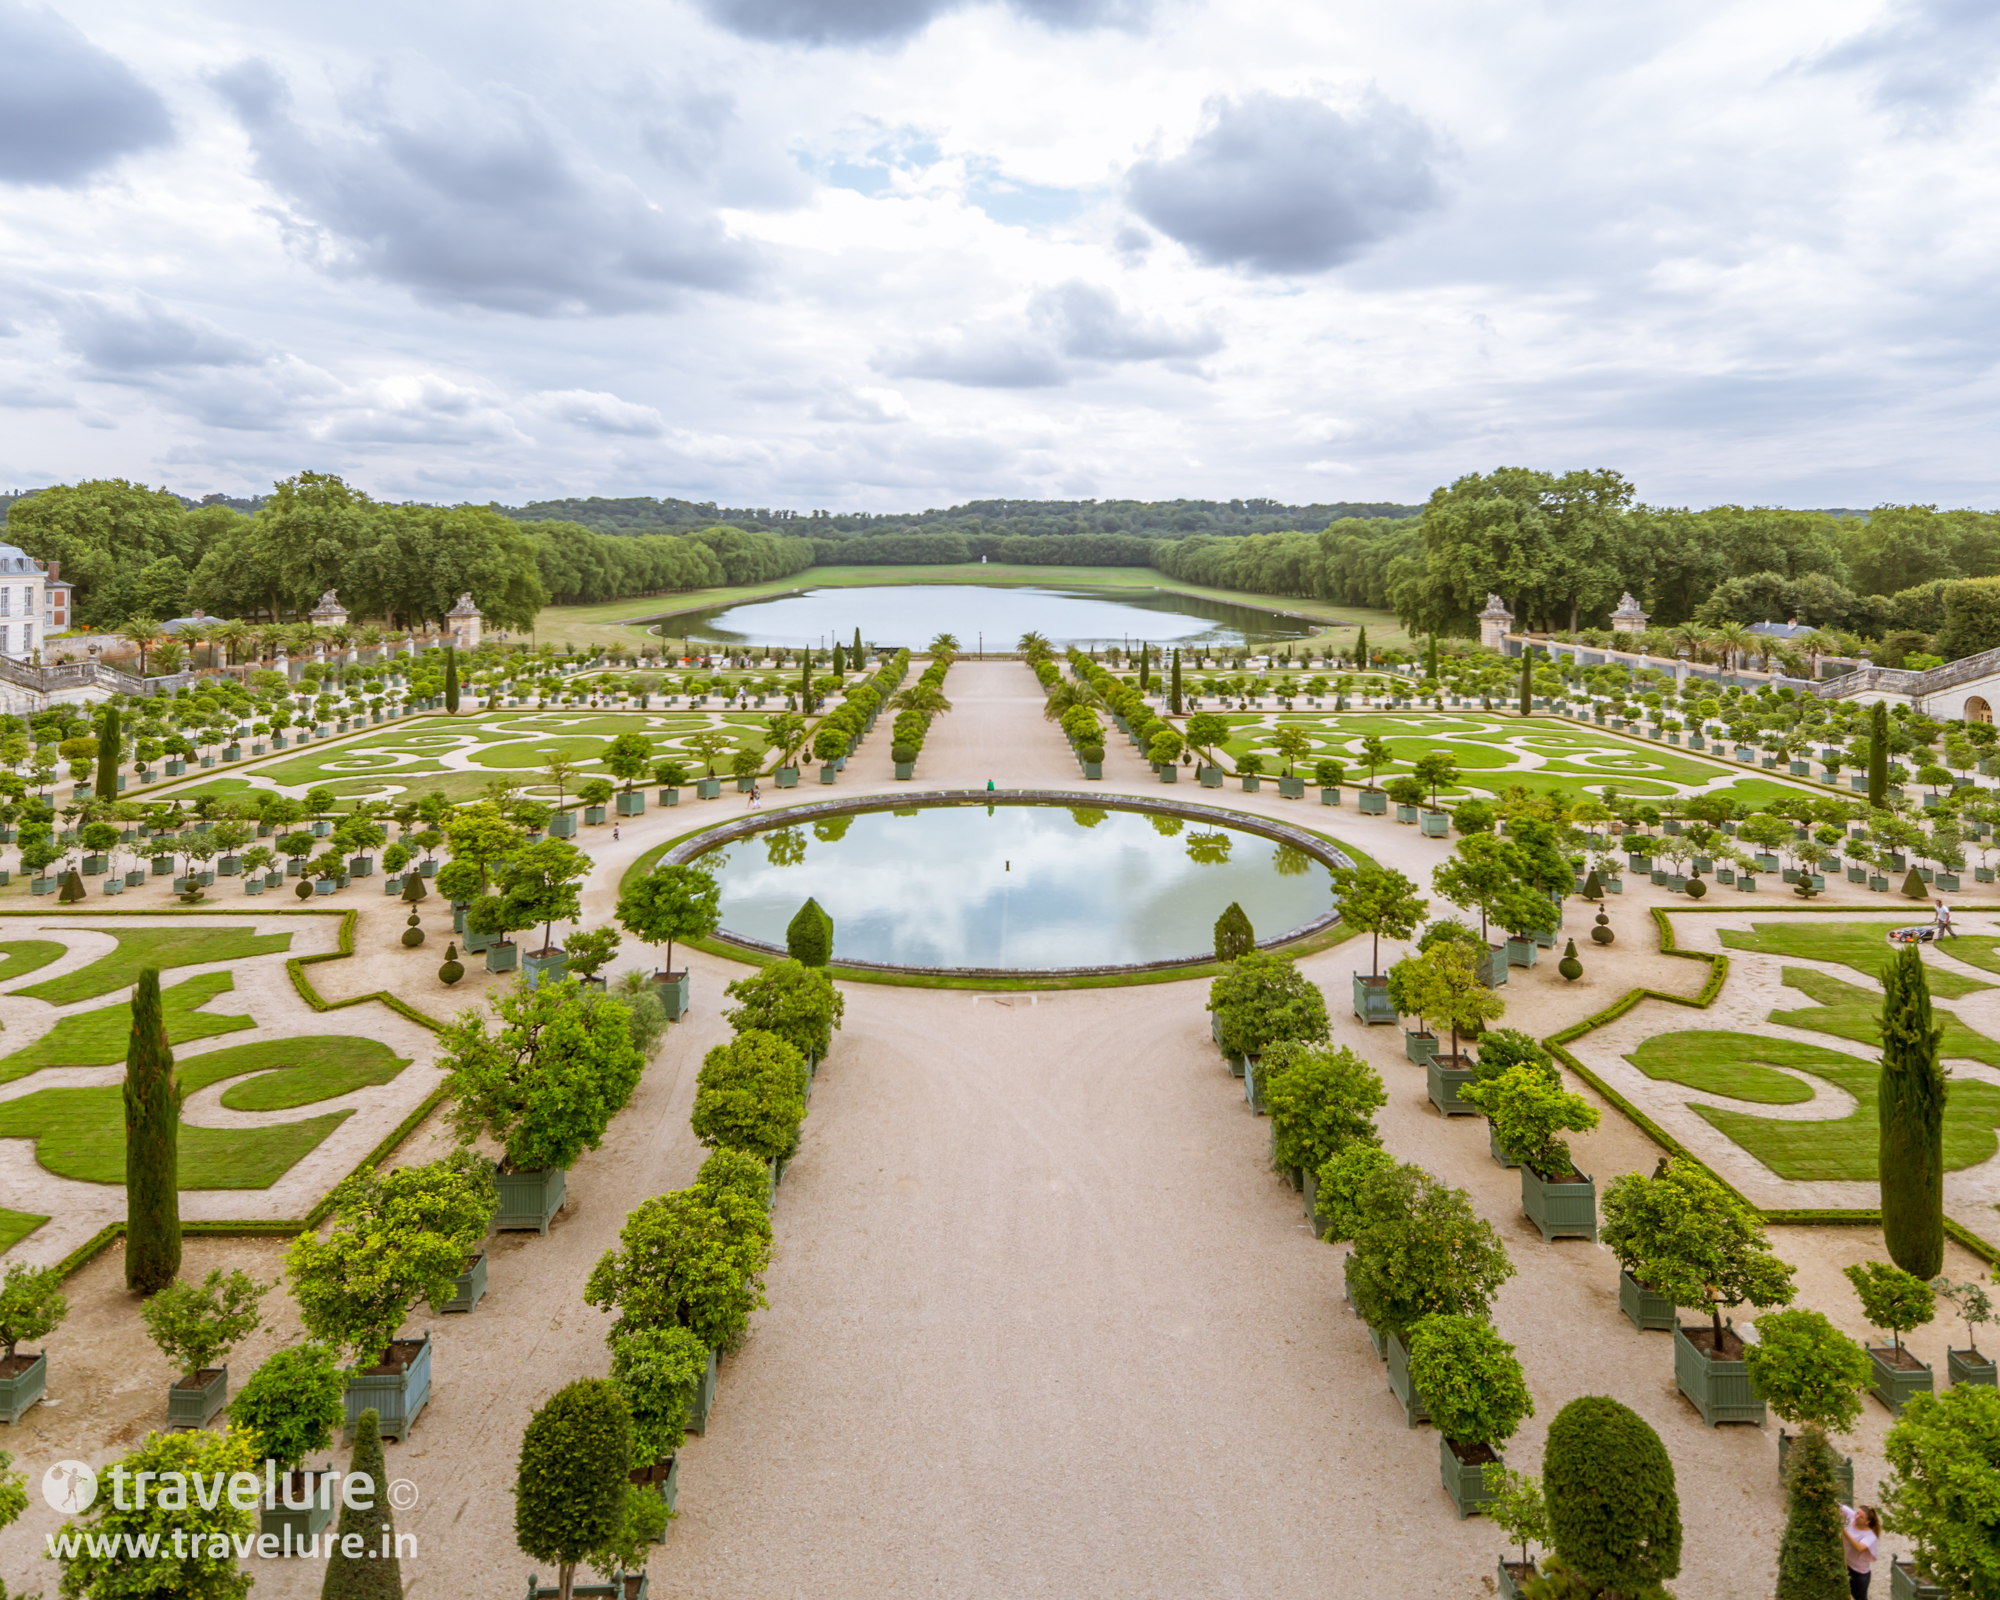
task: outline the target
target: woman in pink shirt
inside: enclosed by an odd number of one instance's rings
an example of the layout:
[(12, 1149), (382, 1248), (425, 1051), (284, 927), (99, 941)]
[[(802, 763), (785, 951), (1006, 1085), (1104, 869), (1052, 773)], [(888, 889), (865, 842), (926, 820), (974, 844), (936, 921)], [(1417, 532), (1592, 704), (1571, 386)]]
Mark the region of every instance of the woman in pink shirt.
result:
[(1874, 1507), (1842, 1507), (1842, 1545), (1849, 1573), (1850, 1594), (1853, 1600), (1867, 1600), (1873, 1562), (1877, 1553), (1880, 1524), (1879, 1517)]

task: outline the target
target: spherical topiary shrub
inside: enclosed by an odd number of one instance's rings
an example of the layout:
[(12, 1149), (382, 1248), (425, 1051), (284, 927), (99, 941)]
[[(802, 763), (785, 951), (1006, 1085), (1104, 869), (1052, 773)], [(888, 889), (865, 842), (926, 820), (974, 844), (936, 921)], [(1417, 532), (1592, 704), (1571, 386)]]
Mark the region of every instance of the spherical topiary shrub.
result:
[(1607, 914), (1601, 909), (1595, 917), (1596, 926), (1591, 929), (1590, 936), (1593, 941), (1601, 945), (1609, 945), (1615, 940), (1615, 932), (1610, 928)]
[(902, 743), (893, 744), (891, 751), (892, 759), (896, 764), (906, 764), (913, 763), (917, 758), (919, 753), (916, 747)]
[(1583, 970), (1576, 948), (1575, 942), (1572, 937), (1567, 942), (1564, 954), (1558, 964), (1558, 970), (1561, 976), (1570, 981), (1574, 981), (1582, 976)]
[(1565, 1565), (1594, 1587), (1628, 1593), (1643, 1592), (1679, 1574), (1682, 1536), (1674, 1471), (1669, 1455), (1655, 1431), (1632, 1410), (1608, 1396), (1584, 1396), (1565, 1405), (1550, 1427), (1544, 1453), (1544, 1483), (1553, 1545)]
[(315, 892), (314, 881), (308, 878), (301, 877), (295, 889), (295, 895), (303, 900), (312, 898)]
[(1689, 879), (1685, 886), (1685, 892), (1689, 898), (1698, 899), (1703, 898), (1707, 891), (1706, 881), (1697, 875)]
[(402, 943), (407, 947), (414, 948), (424, 944), (425, 936), (418, 913), (412, 911), (408, 917), (406, 929), (402, 936)]
[(446, 959), (439, 969), (439, 979), (447, 985), (454, 984), (464, 977), (465, 969), (457, 956), (455, 941), (448, 943)]

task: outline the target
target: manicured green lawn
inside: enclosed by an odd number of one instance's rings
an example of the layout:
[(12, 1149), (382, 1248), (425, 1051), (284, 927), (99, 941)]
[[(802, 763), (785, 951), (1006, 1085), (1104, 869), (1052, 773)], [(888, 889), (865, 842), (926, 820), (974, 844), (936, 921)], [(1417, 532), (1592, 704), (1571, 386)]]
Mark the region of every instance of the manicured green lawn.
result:
[[(129, 1005), (114, 1004), (83, 1013), (62, 1017), (48, 1033), (24, 1049), (0, 1059), (0, 1082), (12, 1081), (46, 1067), (89, 1066), (114, 1063), (124, 1059), (130, 1039), (131, 1017)], [(162, 990), (163, 1014), (170, 1045), (249, 1028), (255, 1023), (248, 1015), (216, 1015), (198, 1010), (216, 996), (233, 990), (233, 976), (226, 972), (198, 975)]]
[[(1857, 1103), (1853, 1113), (1843, 1118), (1789, 1121), (1700, 1104), (1691, 1109), (1784, 1180), (1874, 1182), (1878, 1176), (1879, 1120), (1877, 1093), (1879, 1066), (1873, 1061), (1780, 1040), (1716, 1030), (1691, 1030), (1652, 1037), (1627, 1057), (1651, 1078), (1676, 1081), (1700, 1090), (1762, 1104), (1800, 1103), (1812, 1096), (1771, 1067), (1790, 1065), (1847, 1092)], [(1963, 1078), (1953, 1084), (1945, 1116), (1944, 1153), (1946, 1168), (1957, 1171), (1990, 1159), (2000, 1147), (2000, 1087)], [(1796, 1014), (1780, 1014), (1776, 1020), (1795, 1020)]]
[(0, 1252), (6, 1251), (48, 1220), (47, 1216), (15, 1211), (0, 1207)]
[(26, 976), (64, 955), (69, 947), (58, 941), (29, 939), (0, 942), (0, 955), (4, 955), (4, 965), (0, 965), (0, 983), (9, 982)]
[[(1881, 994), (1808, 969), (1785, 967), (1782, 981), (1820, 1004), (1810, 1007), (1772, 1012), (1772, 1021), (1843, 1037), (1875, 1048), (1880, 1044), (1879, 1017), (1883, 1001)], [(1946, 1057), (1964, 1057), (2000, 1067), (2000, 1043), (1974, 1031), (1941, 1007), (1933, 1012), (1934, 1024), (1943, 1028), (1939, 1052)]]
[[(1879, 982), (1894, 953), (1885, 936), (1895, 924), (1887, 921), (1855, 922), (1818, 919), (1753, 924), (1751, 931), (1721, 930), (1718, 936), (1725, 948), (1846, 965)], [(1946, 999), (1993, 987), (1945, 970), (1935, 962), (1927, 964), (1927, 979), (1933, 993)], [(2000, 941), (1988, 936), (1960, 939), (1967, 960), (1988, 967), (1994, 945)], [(1983, 946), (1988, 960), (1976, 960), (1972, 952)], [(1912, 919), (1926, 921), (1920, 908)], [(1879, 1009), (1878, 995), (1870, 1002)], [(1785, 980), (1791, 982), (1791, 968)]]
[(240, 928), (168, 927), (140, 929), (92, 929), (111, 934), (119, 948), (74, 973), (14, 992), (61, 1006), (109, 993), (135, 983), (142, 968), (151, 967), (165, 969), (184, 965), (243, 960), (255, 956), (289, 950), (292, 936), (289, 932), (261, 935)]
[[(179, 1063), (180, 1082), (188, 1094), (227, 1078), (263, 1073), (266, 1077), (234, 1086), (223, 1098), (232, 1110), (277, 1110), (338, 1096), (364, 1084), (389, 1081), (407, 1062), (374, 1040), (345, 1036), (317, 1036), (294, 1039), (261, 1041), (199, 1055)], [(124, 1122), (121, 1085), (43, 1090), (0, 1105), (0, 1137), (35, 1138), (37, 1161), (56, 1176), (107, 1184), (125, 1182)], [(351, 1113), (343, 1111), (309, 1119), (250, 1129), (214, 1129), (183, 1123), (179, 1138), (181, 1189), (259, 1189), (268, 1187), (321, 1142)]]

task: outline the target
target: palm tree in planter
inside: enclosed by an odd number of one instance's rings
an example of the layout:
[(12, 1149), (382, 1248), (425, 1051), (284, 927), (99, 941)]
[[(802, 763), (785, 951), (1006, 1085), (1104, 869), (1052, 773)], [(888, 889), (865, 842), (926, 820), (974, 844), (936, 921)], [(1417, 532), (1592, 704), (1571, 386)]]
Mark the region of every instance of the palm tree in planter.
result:
[[(606, 1341), (614, 1347), (631, 1332), (678, 1327), (689, 1331), (707, 1354), (704, 1374), (688, 1413), (688, 1431), (703, 1433), (714, 1390), (716, 1352), (736, 1347), (747, 1331), (750, 1312), (764, 1306), (761, 1275), (768, 1265), (772, 1234), (763, 1192), (751, 1194), (740, 1181), (697, 1181), (692, 1187), (652, 1197), (629, 1214), (621, 1230), (619, 1246), (604, 1253), (591, 1272), (583, 1296), (587, 1304), (619, 1313)], [(768, 1186), (768, 1171), (756, 1173)]]
[(486, 998), (500, 1025), (489, 1032), (486, 1015), (471, 1007), (439, 1030), (448, 1120), (462, 1146), (486, 1136), (504, 1147), (497, 1178), (501, 1198), (495, 1227), (546, 1231), (565, 1196), (565, 1171), (584, 1150), (597, 1148), (612, 1118), (626, 1105), (641, 1076), (645, 1059), (631, 1041), (628, 1009), (613, 998), (584, 993), (573, 979), (532, 989), (490, 990)]
[(1872, 1364), (1871, 1392), (1895, 1415), (1900, 1415), (1911, 1396), (1932, 1392), (1934, 1383), (1932, 1369), (1901, 1344), (1901, 1335), (1933, 1321), (1936, 1311), (1936, 1294), (1929, 1283), (1889, 1263), (1867, 1262), (1847, 1266), (1842, 1271), (1854, 1287), (1870, 1325), (1891, 1332), (1893, 1342), (1887, 1347), (1871, 1346), (1866, 1349)]
[(719, 887), (711, 871), (698, 863), (667, 863), (631, 885), (620, 897), (614, 914), (621, 927), (649, 945), (667, 945), (667, 966), (654, 972), (654, 981), (661, 986), (669, 1017), (677, 1020), (690, 1005), (691, 973), (672, 971), (671, 956), (674, 942), (706, 938), (720, 925)]
[(1487, 1498), (1484, 1474), (1493, 1465), (1505, 1466), (1498, 1450), (1534, 1412), (1533, 1401), (1514, 1350), (1484, 1318), (1441, 1314), (1422, 1318), (1411, 1327), (1408, 1338), (1410, 1379), (1439, 1432), (1442, 1478), (1461, 1519), (1482, 1509)]
[(805, 1097), (810, 1076), (804, 1055), (778, 1035), (755, 1028), (740, 1033), (729, 1044), (716, 1046), (706, 1054), (698, 1078), (690, 1125), (697, 1139), (711, 1150), (725, 1146), (743, 1150), (766, 1164), (774, 1190), (784, 1164), (796, 1150), (806, 1110)]
[(1710, 1312), (1710, 1327), (1675, 1325), (1675, 1380), (1709, 1425), (1724, 1421), (1763, 1422), (1766, 1408), (1750, 1383), (1741, 1340), (1723, 1321), (1722, 1311), (1748, 1303), (1760, 1309), (1788, 1305), (1794, 1297), (1793, 1267), (1774, 1256), (1760, 1220), (1738, 1197), (1692, 1161), (1673, 1159), (1657, 1177), (1637, 1181), (1665, 1189), (1640, 1210), (1650, 1225), (1645, 1235), (1624, 1246), (1636, 1257), (1634, 1276), (1673, 1306), (1703, 1307)]
[[(610, 1378), (625, 1400), (632, 1419), (634, 1464), (629, 1481), (642, 1492), (633, 1496), (635, 1503), (650, 1500), (660, 1509), (660, 1536), (673, 1510), (677, 1494), (677, 1455), (685, 1440), (689, 1411), (708, 1368), (709, 1352), (688, 1329), (678, 1326), (630, 1329), (613, 1342)], [(631, 1569), (643, 1563), (628, 1561), (623, 1564)]]
[[(1848, 1433), (1862, 1414), (1862, 1393), (1871, 1380), (1872, 1365), (1865, 1350), (1818, 1312), (1794, 1307), (1757, 1318), (1757, 1342), (1746, 1347), (1745, 1355), (1751, 1379), (1770, 1410), (1819, 1446), (1830, 1448), (1829, 1433)], [(1781, 1427), (1779, 1438), (1779, 1467), (1782, 1475), (1793, 1440)], [(1853, 1503), (1853, 1466), (1850, 1458), (1844, 1468), (1848, 1503)]]
[(343, 1378), (334, 1352), (320, 1344), (304, 1343), (274, 1352), (252, 1374), (231, 1404), (230, 1424), (250, 1432), (263, 1459), (276, 1463), (277, 1495), (262, 1510), (260, 1532), (281, 1539), (289, 1526), (294, 1551), (319, 1533), (332, 1516), (333, 1496), (316, 1494), (325, 1473), (303, 1470), (306, 1456), (327, 1448), (345, 1415)]
[(1261, 1055), (1268, 1045), (1284, 1039), (1324, 1042), (1331, 1034), (1324, 998), (1288, 957), (1253, 949), (1212, 980), (1207, 1008), (1215, 1014), (1217, 1041), (1225, 1056), (1236, 1064)]
[(1371, 864), (1357, 868), (1336, 868), (1331, 873), (1334, 898), (1344, 925), (1371, 935), (1371, 975), (1353, 974), (1353, 1008), (1363, 1023), (1394, 1022), (1397, 1015), (1387, 993), (1387, 981), (1381, 970), (1379, 946), (1381, 937), (1408, 939), (1422, 920), (1428, 902), (1418, 894), (1416, 883), (1391, 869)]
[(227, 1402), (227, 1353), (261, 1325), (258, 1303), (273, 1285), (258, 1283), (239, 1269), (226, 1274), (216, 1268), (200, 1286), (184, 1280), (175, 1281), (151, 1296), (140, 1312), (150, 1338), (182, 1375), (168, 1390), (168, 1426), (203, 1428)]
[(1976, 1280), (1954, 1285), (1947, 1277), (1940, 1276), (1932, 1280), (1931, 1287), (1939, 1297), (1951, 1304), (1968, 1327), (1969, 1346), (1964, 1351), (1947, 1347), (1949, 1376), (1952, 1384), (1972, 1383), (1995, 1387), (1996, 1363), (1976, 1350), (1976, 1328), (1995, 1321), (1994, 1307), (1984, 1288)]
[(829, 1053), (832, 1032), (842, 1027), (845, 1001), (824, 968), (806, 966), (789, 958), (768, 965), (726, 986), (725, 996), (740, 1003), (723, 1015), (737, 1033), (752, 1029), (764, 1030), (790, 1043), (812, 1068)]
[(1487, 1081), (1470, 1084), (1460, 1092), (1460, 1099), (1490, 1116), (1495, 1144), (1519, 1162), (1524, 1213), (1537, 1225), (1546, 1243), (1558, 1237), (1597, 1238), (1595, 1181), (1576, 1169), (1563, 1132), (1586, 1132), (1598, 1126), (1600, 1114), (1588, 1101), (1564, 1088), (1556, 1075), (1537, 1064), (1523, 1064)]
[(1365, 1183), (1360, 1196), (1361, 1221), (1345, 1271), (1349, 1295), (1358, 1314), (1378, 1338), (1386, 1340), (1390, 1383), (1412, 1427), (1425, 1416), (1424, 1401), (1409, 1375), (1405, 1341), (1411, 1328), (1424, 1317), (1440, 1313), (1487, 1319), (1495, 1293), (1516, 1271), (1496, 1230), (1475, 1212), (1465, 1191), (1451, 1188), (1417, 1167), (1403, 1165), (1383, 1170)]
[(1271, 1044), (1254, 1070), (1254, 1087), (1272, 1119), (1271, 1147), (1273, 1165), (1291, 1176), (1304, 1195), (1305, 1213), (1319, 1233), (1326, 1223), (1317, 1203), (1318, 1173), (1333, 1158), (1352, 1145), (1379, 1143), (1373, 1116), (1387, 1101), (1380, 1075), (1348, 1048), (1289, 1040)]

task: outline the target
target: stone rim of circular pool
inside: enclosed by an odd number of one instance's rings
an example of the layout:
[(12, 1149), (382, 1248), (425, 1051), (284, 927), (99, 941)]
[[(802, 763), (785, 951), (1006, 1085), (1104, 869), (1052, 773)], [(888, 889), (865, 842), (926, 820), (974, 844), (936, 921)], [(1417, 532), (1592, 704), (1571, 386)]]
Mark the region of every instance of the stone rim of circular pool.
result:
[[(1066, 806), (1086, 804), (1098, 809), (1169, 815), (1212, 823), (1295, 846), (1331, 869), (1351, 869), (1358, 863), (1321, 836), (1263, 816), (1162, 798), (1068, 790), (919, 790), (915, 792), (821, 800), (736, 818), (682, 837), (666, 850), (659, 864), (683, 864), (715, 848), (772, 828), (819, 817), (879, 811), (947, 808), (971, 805)], [(921, 966), (836, 958), (830, 967), (886, 977), (903, 976), (930, 982), (944, 979), (1032, 981), (1145, 975), (1211, 966), (1217, 958), (1208, 955), (1165, 959), (1146, 963), (1047, 968), (996, 968)], [(1278, 950), (1313, 937), (1340, 922), (1338, 910), (1332, 910), (1311, 922), (1257, 943), (1258, 950)], [(714, 943), (763, 956), (785, 957), (784, 948), (719, 929), (710, 938)]]

